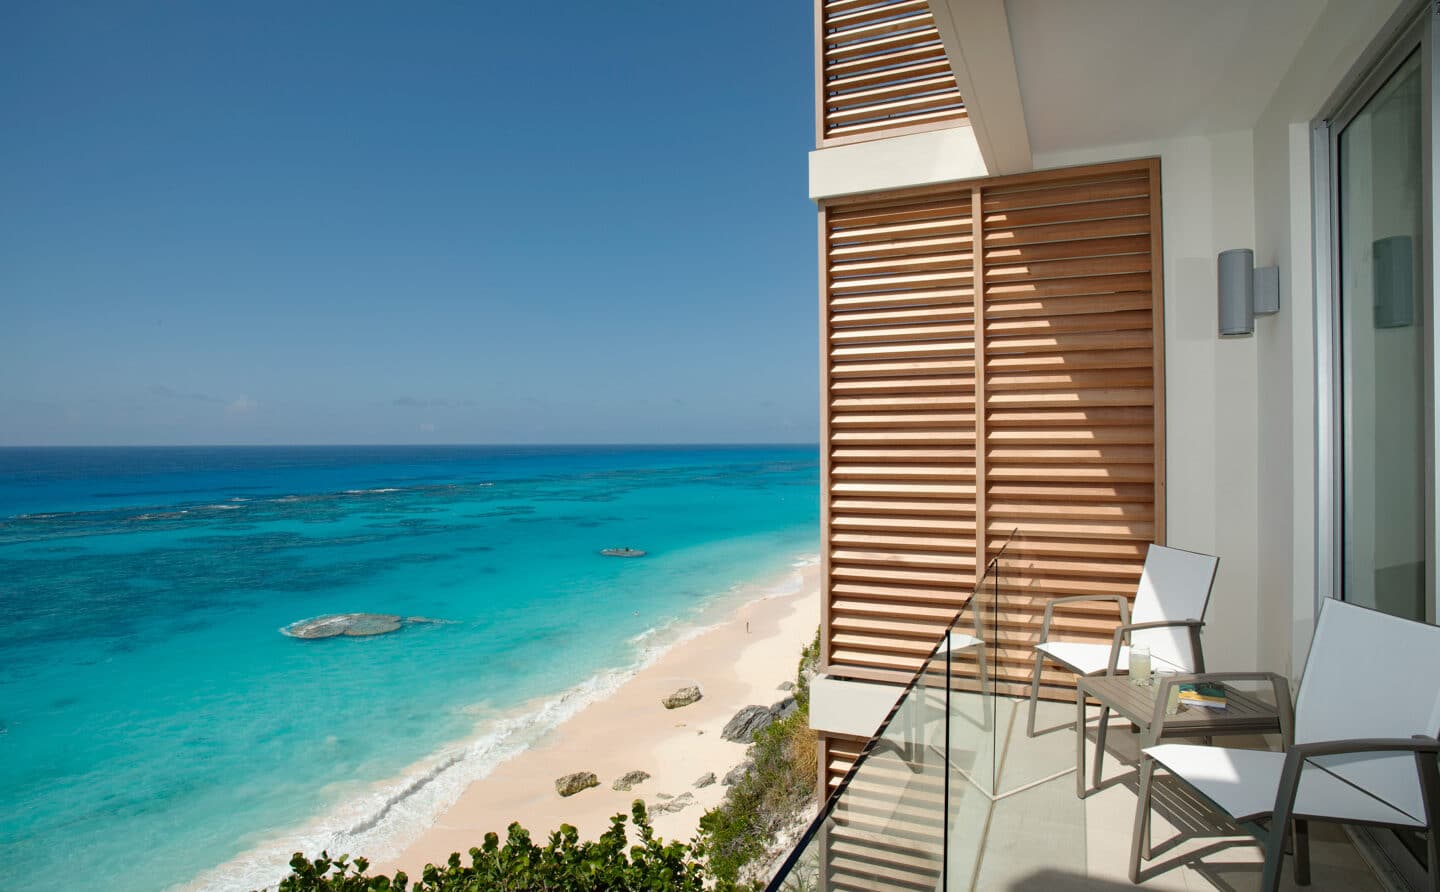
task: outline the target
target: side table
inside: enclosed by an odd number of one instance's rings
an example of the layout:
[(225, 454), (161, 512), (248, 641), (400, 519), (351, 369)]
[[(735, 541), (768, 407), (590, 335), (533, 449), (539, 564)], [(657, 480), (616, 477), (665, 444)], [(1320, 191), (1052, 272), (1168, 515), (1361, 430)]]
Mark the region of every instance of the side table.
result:
[[(1085, 798), (1088, 792), (1085, 783), (1085, 705), (1087, 697), (1095, 699), (1101, 707), (1091, 785), (1099, 787), (1110, 711), (1115, 712), (1140, 728), (1142, 749), (1166, 737), (1202, 738), (1233, 734), (1279, 734), (1287, 750), (1292, 741), (1292, 709), (1287, 678), (1274, 673), (1233, 672), (1158, 676), (1147, 686), (1131, 684), (1127, 675), (1082, 676), (1077, 685), (1076, 797)], [(1165, 706), (1170, 686), (1195, 682), (1218, 683), (1226, 689), (1227, 709), (1214, 710), (1200, 707), (1184, 707), (1175, 715), (1165, 715)], [(1269, 681), (1276, 699), (1273, 704), (1236, 689), (1228, 681)]]

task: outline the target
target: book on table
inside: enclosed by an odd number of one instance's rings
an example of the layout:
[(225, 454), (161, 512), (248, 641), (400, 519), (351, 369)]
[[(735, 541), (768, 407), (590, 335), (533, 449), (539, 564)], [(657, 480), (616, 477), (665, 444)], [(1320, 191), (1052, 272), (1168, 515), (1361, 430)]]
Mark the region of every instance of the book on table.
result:
[(1210, 683), (1186, 683), (1179, 686), (1179, 701), (1181, 705), (1199, 707), (1209, 709), (1227, 709), (1226, 691), (1222, 685)]

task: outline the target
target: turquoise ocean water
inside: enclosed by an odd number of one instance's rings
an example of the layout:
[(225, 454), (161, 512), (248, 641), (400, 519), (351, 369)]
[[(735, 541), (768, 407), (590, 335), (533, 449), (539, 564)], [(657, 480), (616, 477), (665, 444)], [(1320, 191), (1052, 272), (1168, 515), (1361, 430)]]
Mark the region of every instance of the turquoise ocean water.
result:
[[(295, 846), (381, 853), (403, 841), (488, 767), (626, 677), (626, 673), (730, 601), (763, 593), (757, 581), (776, 580), (818, 551), (818, 456), (815, 447), (636, 448), (606, 447), (317, 447), (313, 448), (0, 449), (0, 792), (0, 890), (64, 876), (57, 888), (250, 888), (270, 882)], [(445, 619), (376, 638), (303, 641), (282, 636), (280, 627), (306, 617), (358, 610)], [(598, 555), (608, 545), (644, 548), (649, 556), (628, 561)]]

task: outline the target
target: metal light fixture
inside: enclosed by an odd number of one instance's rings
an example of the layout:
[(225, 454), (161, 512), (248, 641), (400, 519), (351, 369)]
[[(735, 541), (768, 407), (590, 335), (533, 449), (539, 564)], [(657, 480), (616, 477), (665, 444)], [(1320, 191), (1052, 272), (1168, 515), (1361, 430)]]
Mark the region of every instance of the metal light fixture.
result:
[(1414, 294), (1413, 241), (1409, 235), (1396, 235), (1376, 240), (1373, 244), (1374, 327), (1378, 329), (1398, 328), (1412, 325), (1414, 317)]
[(1218, 327), (1221, 338), (1253, 335), (1255, 316), (1276, 314), (1279, 309), (1279, 284), (1278, 267), (1254, 268), (1254, 252), (1250, 249), (1235, 249), (1221, 252), (1218, 256)]

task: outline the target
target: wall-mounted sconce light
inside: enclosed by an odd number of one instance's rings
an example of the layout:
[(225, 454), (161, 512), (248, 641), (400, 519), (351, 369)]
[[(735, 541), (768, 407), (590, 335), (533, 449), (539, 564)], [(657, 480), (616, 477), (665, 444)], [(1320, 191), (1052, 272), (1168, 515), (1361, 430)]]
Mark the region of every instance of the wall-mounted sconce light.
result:
[(1218, 255), (1218, 305), (1219, 333), (1221, 337), (1247, 336), (1254, 333), (1254, 316), (1276, 314), (1279, 309), (1279, 284), (1278, 267), (1255, 268), (1253, 251), (1249, 249), (1235, 249), (1222, 252)]
[(1412, 238), (1406, 234), (1377, 239), (1373, 244), (1374, 327), (1378, 329), (1407, 327), (1414, 322), (1414, 279)]

